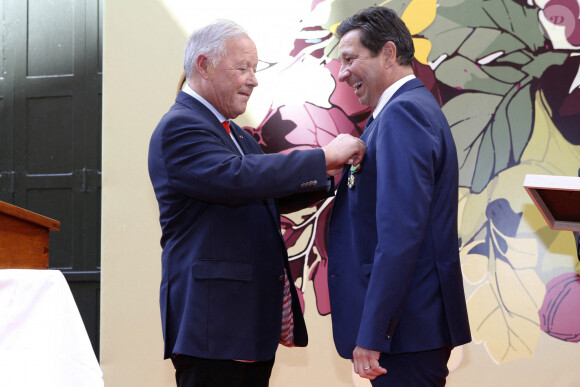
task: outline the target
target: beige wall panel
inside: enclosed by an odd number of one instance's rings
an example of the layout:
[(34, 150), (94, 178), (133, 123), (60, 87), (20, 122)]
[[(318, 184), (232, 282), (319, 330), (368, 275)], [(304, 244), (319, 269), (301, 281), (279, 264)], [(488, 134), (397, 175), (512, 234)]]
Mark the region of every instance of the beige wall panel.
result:
[[(161, 264), (160, 233), (157, 205), (147, 172), (147, 157), (149, 138), (157, 123), (173, 102), (182, 65), (183, 48), (190, 31), (219, 17), (232, 19), (246, 27), (256, 42), (261, 59), (267, 60), (288, 54), (293, 45), (301, 15), (322, 19), (324, 7), (318, 7), (318, 14), (310, 14), (311, 1), (241, 1), (227, 0), (202, 3), (186, 0), (106, 0), (104, 7), (103, 148), (102, 229), (102, 262), (101, 363), (107, 387), (147, 386), (175, 386), (172, 364), (162, 359), (163, 347), (158, 301)], [(538, 341), (530, 356), (499, 364), (493, 361), (483, 343), (473, 343), (454, 351), (451, 362), (455, 368), (448, 378), (448, 386), (571, 386), (580, 384), (580, 374), (575, 368), (578, 344), (561, 341), (540, 332)], [(538, 158), (533, 153), (534, 147), (526, 149), (525, 157), (536, 160), (503, 175), (480, 195), (472, 195), (462, 204), (464, 221), (479, 216), (486, 201), (516, 194), (514, 212), (525, 212), (521, 230), (530, 234), (541, 233), (543, 238), (558, 241), (551, 244), (550, 259), (544, 262), (542, 269), (568, 270), (575, 265), (571, 235), (562, 233), (558, 238), (543, 226), (524, 191), (519, 192), (524, 173), (532, 167), (541, 172), (546, 165), (563, 167), (549, 170), (555, 174), (574, 174), (578, 166), (578, 148), (560, 147), (557, 153), (569, 161), (542, 164), (545, 143), (562, 144), (549, 121), (545, 108), (536, 102), (536, 130), (530, 144), (537, 140)], [(350, 362), (337, 356), (332, 342), (330, 316), (320, 316), (316, 310), (312, 282), (305, 283), (306, 318), (311, 344), (305, 349), (281, 348), (278, 352), (271, 384), (277, 387), (296, 386), (369, 387), (370, 383), (352, 379)], [(276, 77), (260, 73), (260, 86), (253, 95), (247, 113), (235, 121), (244, 125), (257, 125), (265, 115), (272, 98), (283, 99), (301, 98), (301, 90), (311, 90), (313, 80), (319, 80), (318, 88), (323, 96), (328, 96), (333, 86), (319, 68), (305, 61), (303, 69), (309, 69), (298, 76), (302, 81), (287, 84), (296, 88), (296, 92), (273, 97)], [(478, 286), (466, 283), (466, 296), (471, 298)], [(326, 0), (327, 5), (337, 3)]]

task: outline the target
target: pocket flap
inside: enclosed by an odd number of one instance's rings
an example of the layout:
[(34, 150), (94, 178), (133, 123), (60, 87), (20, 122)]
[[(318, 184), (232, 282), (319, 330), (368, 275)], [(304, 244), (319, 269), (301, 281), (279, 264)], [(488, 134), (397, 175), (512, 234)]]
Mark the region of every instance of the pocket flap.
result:
[(359, 267), (359, 271), (360, 275), (365, 276), (370, 275), (371, 272), (373, 267), (373, 263), (372, 262), (370, 263), (361, 263)]
[(250, 281), (252, 278), (252, 265), (248, 263), (232, 261), (216, 260), (205, 260), (203, 261), (198, 261), (193, 263), (192, 268), (192, 274), (194, 278), (203, 279), (226, 279), (246, 281)]

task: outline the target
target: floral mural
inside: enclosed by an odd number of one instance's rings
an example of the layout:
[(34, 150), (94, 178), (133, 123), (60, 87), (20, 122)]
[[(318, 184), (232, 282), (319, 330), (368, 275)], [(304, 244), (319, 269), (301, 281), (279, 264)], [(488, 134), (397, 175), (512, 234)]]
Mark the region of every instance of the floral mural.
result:
[(580, 276), (575, 273), (565, 273), (556, 277), (549, 282), (546, 287), (547, 289), (543, 304), (540, 311), (541, 323), (542, 330), (552, 336), (565, 341), (576, 342), (580, 342), (580, 316), (577, 312), (578, 301), (580, 300)]
[[(554, 340), (580, 341), (580, 321), (573, 312), (580, 303), (580, 280), (571, 232), (550, 230), (522, 187), (525, 174), (576, 176), (580, 165), (580, 0), (440, 0), (393, 0), (378, 4), (395, 9), (410, 28), (416, 48), (415, 73), (439, 101), (449, 122), (457, 147), (460, 169), (460, 198), (459, 243), (471, 326), (474, 343), (484, 346), (491, 360), (498, 364), (534, 356), (540, 335), (547, 334)], [(307, 84), (301, 90), (301, 99), (288, 103), (273, 102), (259, 126), (246, 128), (259, 142), (265, 152), (284, 152), (323, 146), (340, 133), (360, 135), (371, 110), (359, 104), (350, 87), (337, 81), (340, 64), (337, 59), (338, 42), (332, 33), (340, 22), (358, 10), (376, 4), (370, 1), (312, 0), (310, 15), (305, 15), (291, 51), (277, 63), (264, 63), (261, 72), (273, 75), (284, 85), (305, 84), (302, 74), (314, 71), (327, 88)], [(319, 315), (330, 314), (326, 277), (327, 261), (326, 229), (333, 201), (329, 199), (309, 209), (282, 217), (283, 234), (291, 255), (291, 268), (299, 290), (306, 291), (306, 281), (312, 281)]]

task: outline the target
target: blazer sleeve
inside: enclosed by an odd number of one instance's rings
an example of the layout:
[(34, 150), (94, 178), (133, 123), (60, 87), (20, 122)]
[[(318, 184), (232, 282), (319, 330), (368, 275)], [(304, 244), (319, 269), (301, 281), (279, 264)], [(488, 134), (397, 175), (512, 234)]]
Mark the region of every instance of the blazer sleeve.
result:
[(211, 124), (177, 115), (162, 122), (156, 131), (159, 149), (157, 164), (165, 167), (169, 186), (179, 193), (202, 201), (234, 205), (246, 203), (255, 200), (284, 197), (297, 192), (306, 192), (327, 189), (325, 158), (323, 151), (319, 149), (296, 151), (289, 154), (249, 154), (241, 156), (225, 142), (227, 138), (217, 135), (217, 129), (211, 129)]
[(296, 193), (282, 198), (277, 201), (281, 213), (288, 214), (313, 205), (321, 201), (335, 196), (334, 178), (330, 176), (327, 180), (327, 187), (325, 190), (321, 189), (316, 191)]
[(376, 216), (378, 242), (375, 252), (374, 260), (357, 341), (357, 345), (364, 348), (388, 352), (388, 340), (384, 340), (394, 329), (401, 316), (413, 277), (413, 273), (419, 257), (420, 248), (426, 232), (434, 186), (434, 161), (437, 157), (437, 139), (431, 129), (430, 119), (416, 102), (404, 100), (391, 102), (382, 117), (389, 117), (378, 123), (376, 162), (377, 166), (377, 195)]

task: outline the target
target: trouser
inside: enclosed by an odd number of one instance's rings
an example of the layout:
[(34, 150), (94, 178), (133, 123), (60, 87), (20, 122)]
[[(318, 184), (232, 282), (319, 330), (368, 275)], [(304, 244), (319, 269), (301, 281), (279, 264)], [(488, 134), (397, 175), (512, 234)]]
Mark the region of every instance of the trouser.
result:
[(445, 386), (447, 376), (449, 372), (447, 366), (451, 351), (451, 347), (419, 352), (389, 355), (382, 353), (379, 359), (380, 365), (387, 370), (387, 374), (381, 375), (374, 379), (371, 383), (373, 387), (434, 387)]
[(260, 361), (248, 363), (231, 360), (226, 360), (206, 359), (183, 355), (178, 355), (171, 358), (176, 370), (176, 379), (178, 387), (267, 387), (274, 363), (274, 358), (268, 361)]

